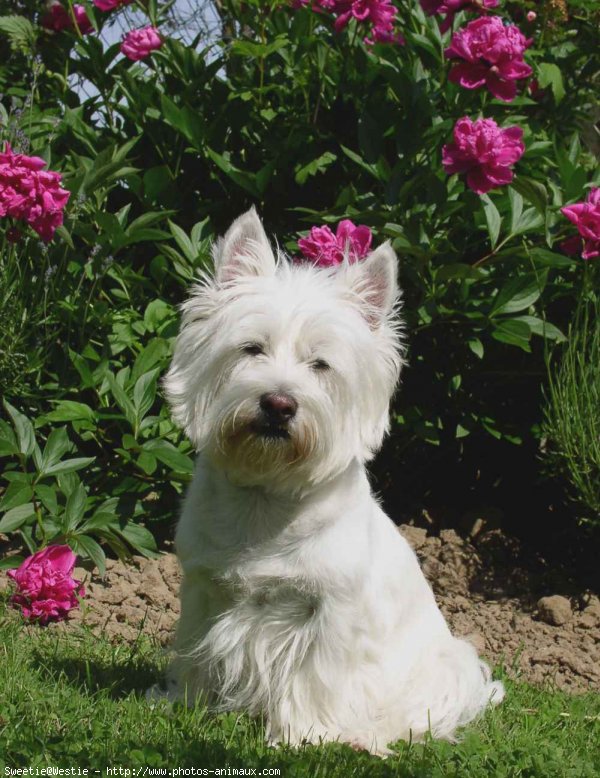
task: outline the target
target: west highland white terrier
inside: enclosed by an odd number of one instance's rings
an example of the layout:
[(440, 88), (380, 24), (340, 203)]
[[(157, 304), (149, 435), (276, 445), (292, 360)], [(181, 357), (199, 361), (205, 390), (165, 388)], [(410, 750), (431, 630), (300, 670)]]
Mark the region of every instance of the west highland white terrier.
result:
[(425, 736), (452, 739), (456, 730), (503, 697), (502, 683), (490, 681), (490, 672), (469, 643), (452, 636), (410, 547), (373, 496), (365, 469), (388, 429), (388, 410), (402, 364), (396, 256), (387, 242), (362, 261), (325, 269), (275, 256), (255, 210), (238, 218), (214, 248), (214, 275), (202, 278), (183, 307), (183, 320), (165, 386), (174, 414), (199, 453), (177, 530), (176, 549), (183, 571), (180, 617), (168, 679), (168, 696), (203, 697), (213, 708), (265, 716), (268, 741), (295, 744), (336, 740), (381, 754), (392, 741)]

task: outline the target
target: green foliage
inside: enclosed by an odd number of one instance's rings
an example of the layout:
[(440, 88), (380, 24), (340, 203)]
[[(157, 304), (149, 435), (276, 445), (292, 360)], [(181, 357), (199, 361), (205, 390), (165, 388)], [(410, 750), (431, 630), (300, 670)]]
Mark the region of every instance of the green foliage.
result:
[[(330, 15), (259, 0), (226, 0), (218, 4), (225, 36), (204, 48), (183, 45), (174, 34), (145, 62), (132, 63), (120, 55), (118, 44), (105, 46), (98, 34), (48, 33), (37, 24), (38, 3), (22, 0), (15, 5), (0, 2), (0, 141), (47, 159), (50, 169), (61, 171), (71, 195), (64, 226), (49, 245), (26, 231), (18, 244), (0, 241), (0, 390), (14, 408), (26, 413), (44, 442), (62, 424), (77, 451), (94, 462), (82, 473), (89, 500), (118, 499), (119, 520), (155, 522), (172, 514), (174, 501), (191, 473), (190, 448), (169, 420), (159, 389), (177, 327), (175, 307), (198, 272), (210, 266), (210, 242), (253, 202), (259, 206), (268, 228), (293, 256), (299, 235), (313, 225), (349, 218), (370, 226), (377, 242), (390, 239), (399, 255), (410, 360), (394, 417), (399, 444), (412, 455), (393, 464), (402, 473), (410, 462), (429, 463), (431, 444), (453, 460), (502, 438), (516, 443), (532, 438), (541, 416), (539, 397), (546, 344), (562, 342), (582, 287), (582, 260), (563, 255), (559, 245), (574, 229), (560, 214), (561, 205), (583, 199), (586, 186), (598, 180), (592, 125), (599, 67), (598, 2), (568, 3), (573, 13), (564, 19), (550, 3), (505, 3), (500, 12), (522, 24), (525, 9), (539, 11), (528, 56), (541, 90), (534, 100), (523, 81), (520, 94), (510, 105), (491, 99), (485, 90), (468, 91), (448, 81), (444, 51), (452, 33), (441, 33), (436, 18), (424, 15), (418, 0), (397, 0), (405, 46), (367, 45), (355, 23), (336, 35)], [(526, 149), (512, 184), (479, 197), (441, 167), (441, 148), (450, 140), (454, 122), (463, 115), (493, 117), (501, 126), (522, 125)], [(169, 4), (145, 5), (149, 21), (161, 25)], [(100, 29), (111, 17), (97, 12), (93, 17)], [(11, 222), (0, 219), (0, 239)]]
[(600, 326), (600, 298), (595, 290), (581, 304), (569, 333), (568, 343), (558, 358), (548, 364), (549, 376), (543, 431), (547, 439), (544, 457), (550, 474), (560, 476), (567, 481), (572, 499), (577, 503), (578, 514), (582, 520), (600, 526)]
[(26, 53), (32, 52), (36, 41), (36, 34), (35, 29), (30, 20), (22, 16), (14, 15), (10, 16), (0, 16), (0, 32), (5, 34), (9, 39), (11, 46)]
[[(117, 511), (118, 498), (92, 498), (77, 473), (87, 468), (94, 462), (94, 457), (67, 456), (75, 451), (65, 426), (54, 426), (43, 446), (39, 445), (33, 425), (29, 419), (5, 401), (4, 405), (13, 427), (0, 419), (0, 454), (13, 460), (8, 462), (3, 477), (8, 483), (0, 501), (0, 509), (3, 513), (0, 523), (0, 533), (13, 533), (18, 531), (28, 549), (33, 553), (37, 547), (52, 543), (69, 544), (81, 557), (91, 559), (103, 574), (105, 567), (105, 554), (95, 538), (103, 540), (120, 556), (127, 555), (129, 547), (146, 556), (155, 556), (156, 546), (153, 536), (146, 528), (129, 520), (120, 520)], [(92, 413), (87, 405), (72, 402), (69, 407), (55, 411), (54, 421), (85, 417), (90, 422)]]

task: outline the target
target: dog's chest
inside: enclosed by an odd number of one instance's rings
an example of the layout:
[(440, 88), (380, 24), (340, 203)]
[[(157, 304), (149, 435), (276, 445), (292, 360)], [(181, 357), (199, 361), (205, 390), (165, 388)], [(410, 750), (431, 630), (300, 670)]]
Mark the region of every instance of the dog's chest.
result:
[(258, 626), (277, 620), (283, 626), (287, 624), (299, 627), (319, 613), (323, 605), (325, 594), (318, 583), (307, 578), (275, 575), (247, 576), (233, 571), (219, 579), (219, 584), (224, 587), (232, 606), (223, 617), (252, 621)]

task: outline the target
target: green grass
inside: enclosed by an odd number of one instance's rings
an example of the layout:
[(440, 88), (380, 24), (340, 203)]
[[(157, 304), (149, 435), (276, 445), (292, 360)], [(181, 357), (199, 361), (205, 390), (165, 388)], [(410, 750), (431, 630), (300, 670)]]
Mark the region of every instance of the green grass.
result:
[(384, 761), (341, 745), (274, 749), (263, 744), (261, 724), (233, 714), (213, 716), (202, 710), (162, 705), (152, 708), (143, 697), (144, 690), (161, 675), (165, 661), (159, 648), (143, 635), (133, 646), (99, 639), (79, 627), (68, 627), (67, 631), (23, 626), (14, 612), (4, 611), (0, 602), (0, 776), (8, 775), (4, 767), (45, 767), (88, 768), (104, 772), (106, 767), (141, 768), (140, 775), (153, 775), (143, 768), (256, 768), (257, 776), (266, 768), (279, 768), (282, 778), (348, 778), (352, 776), (464, 776), (469, 778), (511, 776), (565, 776), (598, 778), (600, 767), (600, 695), (573, 697), (554, 691), (535, 689), (521, 682), (508, 682), (507, 701), (465, 732), (459, 745), (431, 741), (423, 745), (399, 743), (395, 755)]
[(548, 389), (544, 411), (545, 415), (543, 430), (548, 440), (544, 456), (548, 475), (561, 475), (566, 481), (570, 495), (577, 507), (578, 518), (600, 528), (600, 329), (597, 324), (600, 313), (600, 296), (592, 296), (588, 301), (582, 301), (569, 331), (568, 341), (560, 355), (560, 361), (548, 363)]

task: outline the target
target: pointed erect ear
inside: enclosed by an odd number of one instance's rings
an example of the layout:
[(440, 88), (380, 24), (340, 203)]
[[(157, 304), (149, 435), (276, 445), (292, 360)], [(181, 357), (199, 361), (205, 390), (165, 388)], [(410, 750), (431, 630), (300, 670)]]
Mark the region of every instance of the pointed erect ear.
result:
[(261, 222), (253, 206), (251, 209), (234, 221), (223, 238), (219, 239), (214, 250), (215, 275), (217, 282), (222, 283), (232, 282), (241, 277), (248, 276), (270, 275), (274, 274), (276, 265), (273, 253)]
[(366, 260), (356, 263), (348, 268), (352, 271), (351, 282), (351, 287), (361, 300), (361, 307), (370, 326), (374, 329), (378, 327), (391, 312), (398, 297), (397, 272), (397, 256), (388, 241), (380, 246), (368, 256)]

